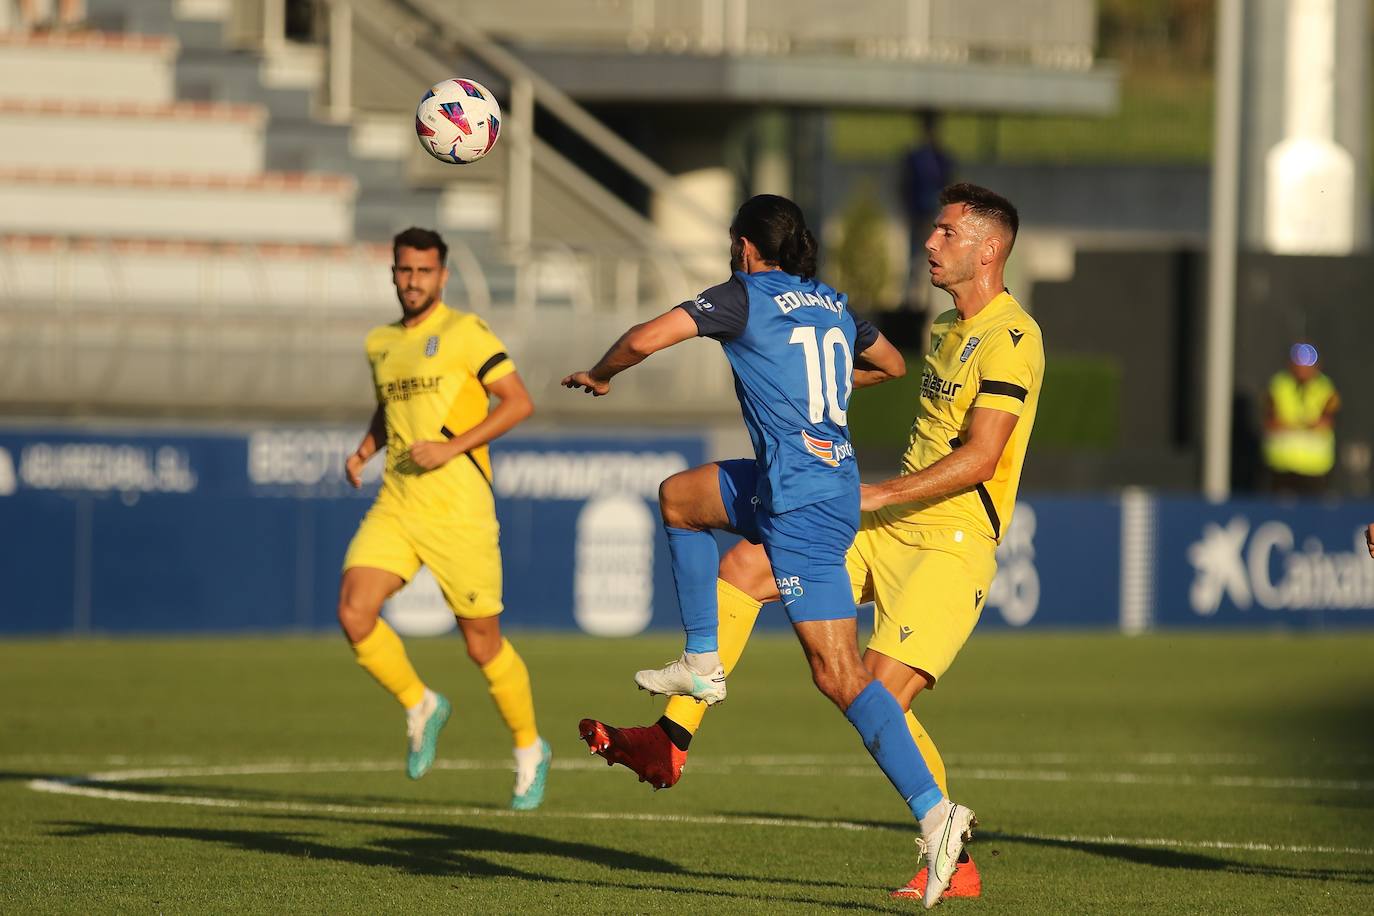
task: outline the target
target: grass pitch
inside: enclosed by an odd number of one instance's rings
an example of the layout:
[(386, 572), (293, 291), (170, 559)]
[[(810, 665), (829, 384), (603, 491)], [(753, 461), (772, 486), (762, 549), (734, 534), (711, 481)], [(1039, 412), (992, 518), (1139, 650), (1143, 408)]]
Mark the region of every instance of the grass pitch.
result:
[[(596, 640), (580, 636), (515, 634), (534, 679), (541, 726), (557, 753), (544, 810), (509, 814), (508, 737), (457, 639), (410, 640), (421, 675), (454, 700), (456, 715), (440, 742), (440, 764), (420, 783), (404, 778), (401, 711), (356, 666), (340, 638), (0, 642), (0, 912), (623, 913), (895, 912), (919, 910), (919, 903), (886, 897), (916, 869), (911, 819), (841, 716), (813, 690), (794, 639), (784, 634), (756, 638), (731, 683), (730, 702), (709, 714), (678, 787), (657, 793), (587, 754), (576, 734), (577, 719), (590, 714), (621, 725), (652, 722), (661, 706), (633, 689), (632, 670), (674, 654), (676, 639)], [(954, 796), (977, 810), (982, 827), (971, 849), (985, 880), (982, 900), (944, 903), (943, 913), (1354, 913), (1374, 911), (1374, 637), (1005, 635), (977, 634), (939, 690), (918, 700), (918, 712), (945, 752)]]

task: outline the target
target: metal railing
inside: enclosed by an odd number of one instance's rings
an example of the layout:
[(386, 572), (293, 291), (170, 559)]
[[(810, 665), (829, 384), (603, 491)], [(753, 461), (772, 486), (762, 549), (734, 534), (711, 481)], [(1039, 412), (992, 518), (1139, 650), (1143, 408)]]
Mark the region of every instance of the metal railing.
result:
[(1048, 67), (1084, 70), (1092, 65), (1096, 41), (1096, 0), (850, 0), (841, 4), (830, 0), (464, 0), (460, 14), (470, 26), (499, 39), (517, 44), (612, 48), (631, 51), (738, 55), (756, 54), (815, 53), (919, 60), (1007, 59)]

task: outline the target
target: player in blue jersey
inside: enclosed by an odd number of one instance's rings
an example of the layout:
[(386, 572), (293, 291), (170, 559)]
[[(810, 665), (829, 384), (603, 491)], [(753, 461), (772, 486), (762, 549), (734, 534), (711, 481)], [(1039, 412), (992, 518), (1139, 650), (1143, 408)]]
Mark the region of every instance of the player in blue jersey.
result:
[(562, 384), (599, 396), (609, 393), (611, 378), (660, 350), (701, 335), (720, 340), (733, 370), (737, 394), (755, 452), (754, 462), (726, 462), (696, 470), (716, 477), (715, 499), (664, 516), (687, 643), (683, 656), (664, 669), (641, 671), (635, 677), (641, 688), (715, 703), (725, 697), (724, 672), (718, 653), (715, 575), (719, 557), (710, 528), (730, 529), (764, 546), (785, 608), (807, 656), (817, 688), (841, 709), (921, 825), (934, 901), (939, 899), (975, 821), (971, 811), (946, 799), (917, 749), (897, 700), (864, 666), (857, 647), (857, 614), (844, 559), (859, 522), (858, 472), (848, 434), (846, 412), (852, 388), (901, 376), (905, 366), (899, 353), (867, 323), (854, 321), (843, 295), (815, 279), (816, 245), (799, 208), (786, 198), (763, 194), (744, 202), (730, 226), (732, 279), (625, 333), (592, 369), (568, 375)]

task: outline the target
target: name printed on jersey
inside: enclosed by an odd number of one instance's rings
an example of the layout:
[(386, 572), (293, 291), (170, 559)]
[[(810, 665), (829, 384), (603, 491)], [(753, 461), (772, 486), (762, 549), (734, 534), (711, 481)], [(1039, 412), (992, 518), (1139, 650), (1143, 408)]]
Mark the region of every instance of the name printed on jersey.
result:
[(810, 292), (788, 291), (772, 297), (784, 315), (800, 308), (813, 307), (824, 308), (838, 315), (844, 315), (844, 306), (829, 296)]

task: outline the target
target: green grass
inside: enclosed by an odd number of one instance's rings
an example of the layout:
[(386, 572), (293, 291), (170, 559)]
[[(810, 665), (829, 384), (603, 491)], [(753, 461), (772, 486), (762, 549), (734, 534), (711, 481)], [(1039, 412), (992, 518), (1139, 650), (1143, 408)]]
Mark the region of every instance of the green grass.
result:
[[(1106, 116), (1070, 116), (949, 113), (942, 123), (942, 138), (958, 162), (1055, 163), (1207, 163), (1212, 145), (1212, 85), (1209, 73), (1127, 72), (1123, 77), (1119, 109)], [(901, 113), (846, 111), (834, 115), (831, 133), (831, 152), (843, 161), (896, 159), (919, 140), (917, 119)]]
[[(672, 638), (608, 641), (526, 633), (515, 638), (534, 676), (541, 726), (558, 754), (544, 811), (504, 816), (511, 775), (500, 770), (508, 739), (475, 672), (454, 639), (411, 641), (416, 666), (454, 699), (457, 717), (440, 742), (441, 766), (417, 784), (404, 779), (400, 711), (355, 665), (341, 640), (324, 638), (0, 642), (0, 912), (622, 913), (899, 912), (918, 908), (885, 895), (915, 868), (908, 815), (841, 717), (814, 692), (791, 636), (759, 637), (731, 682), (731, 701), (709, 715), (680, 786), (658, 794), (587, 757), (574, 731), (585, 714), (628, 725), (654, 719), (659, 705), (632, 690), (630, 672), (673, 653)], [(1004, 635), (977, 634), (939, 690), (919, 700), (919, 711), (947, 755), (955, 797), (977, 809), (983, 826), (972, 850), (986, 881), (982, 900), (948, 902), (951, 913), (1369, 913), (1373, 872), (1374, 637)], [(33, 777), (137, 769), (155, 772), (103, 785), (153, 799), (196, 798), (196, 805), (42, 794), (29, 788)], [(337, 772), (217, 773), (203, 767), (279, 761), (340, 762)], [(1270, 851), (1226, 844), (1350, 847), (1346, 852)], [(670, 822), (668, 815), (721, 818), (722, 823)], [(805, 826), (836, 819), (865, 827)]]

